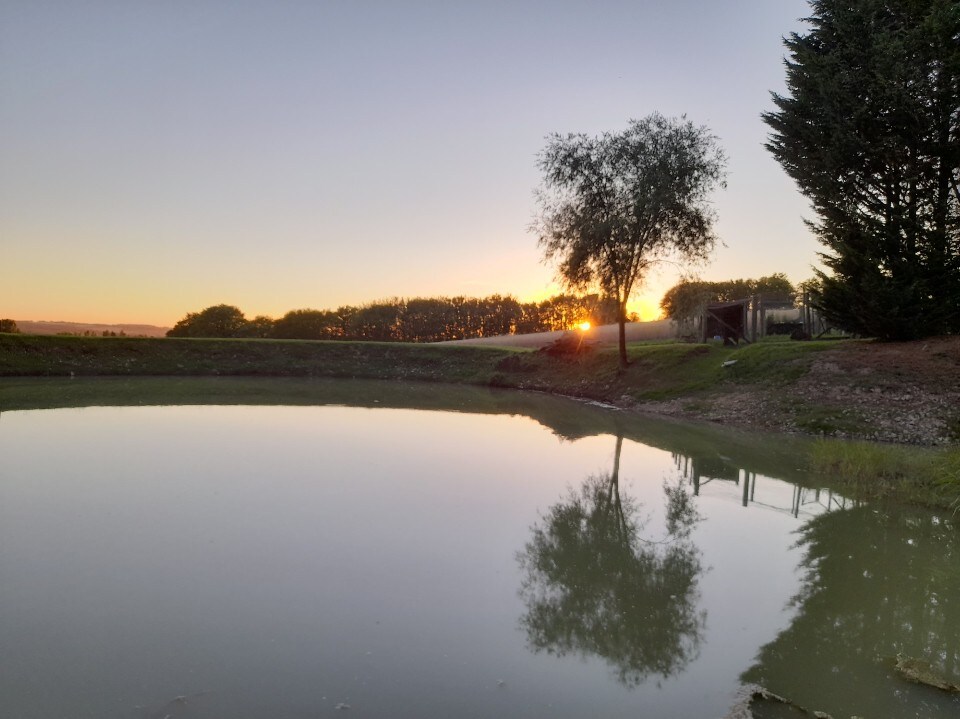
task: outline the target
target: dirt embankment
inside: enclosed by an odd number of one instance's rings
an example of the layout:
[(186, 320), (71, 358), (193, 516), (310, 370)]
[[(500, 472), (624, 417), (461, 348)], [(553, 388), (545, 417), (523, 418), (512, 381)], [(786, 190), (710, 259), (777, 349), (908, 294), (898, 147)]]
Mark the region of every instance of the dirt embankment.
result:
[(718, 391), (705, 393), (700, 402), (685, 398), (639, 404), (639, 409), (673, 416), (695, 418), (782, 431), (801, 432), (914, 444), (946, 444), (960, 441), (960, 337), (945, 337), (910, 343), (840, 343), (836, 348), (816, 353), (808, 371), (795, 381), (781, 385), (763, 384), (725, 387)]

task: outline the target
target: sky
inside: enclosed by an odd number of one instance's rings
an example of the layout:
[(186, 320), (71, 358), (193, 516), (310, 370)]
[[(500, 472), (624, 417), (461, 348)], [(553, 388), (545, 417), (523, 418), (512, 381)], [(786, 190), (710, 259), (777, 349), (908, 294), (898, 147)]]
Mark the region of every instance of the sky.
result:
[[(728, 156), (728, 187), (713, 196), (721, 245), (697, 275), (710, 281), (784, 273), (795, 282), (810, 278), (819, 246), (802, 219), (812, 215), (809, 204), (763, 146), (769, 132), (759, 115), (772, 108), (770, 91), (784, 92), (783, 37), (805, 28), (806, 0), (459, 1), (455, 0), (84, 0), (0, 0), (0, 318), (171, 325), (186, 314), (219, 303), (237, 305), (248, 315), (278, 316), (298, 308), (328, 309), (393, 297), (510, 294), (522, 300), (539, 300), (562, 290), (529, 229), (536, 210), (533, 192), (541, 180), (535, 159), (550, 133), (621, 131), (631, 119), (658, 112), (709, 127)], [(679, 278), (679, 268), (665, 264), (646, 278), (632, 306), (645, 320), (657, 317), (659, 299)]]

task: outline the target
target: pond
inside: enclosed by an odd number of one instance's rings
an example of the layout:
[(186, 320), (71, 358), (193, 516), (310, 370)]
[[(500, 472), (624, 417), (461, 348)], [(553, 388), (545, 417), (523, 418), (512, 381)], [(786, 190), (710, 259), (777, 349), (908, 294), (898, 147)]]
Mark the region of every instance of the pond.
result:
[[(799, 706), (841, 717), (960, 717), (959, 695), (908, 681), (894, 669), (898, 655), (928, 662), (936, 675), (960, 685), (960, 542), (956, 517), (903, 508), (872, 507), (838, 496), (804, 472), (803, 441), (743, 435), (646, 419), (557, 398), (481, 389), (362, 382), (246, 381), (85, 381), (0, 384), (0, 691), (4, 716), (153, 718), (370, 716), (375, 717), (725, 717), (746, 685), (759, 685)], [(755, 716), (802, 716), (795, 708), (773, 701), (757, 701)]]

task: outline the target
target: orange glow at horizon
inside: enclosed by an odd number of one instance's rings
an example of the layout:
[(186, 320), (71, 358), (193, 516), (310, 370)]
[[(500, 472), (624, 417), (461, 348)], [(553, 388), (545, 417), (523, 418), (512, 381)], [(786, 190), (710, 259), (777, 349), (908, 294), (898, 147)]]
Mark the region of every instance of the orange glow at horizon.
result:
[[(636, 295), (629, 300), (627, 305), (628, 315), (636, 313), (643, 322), (660, 320), (664, 318), (660, 305), (660, 300), (667, 288), (666, 286), (661, 288), (659, 284), (651, 284), (649, 288), (652, 292)], [(568, 292), (556, 282), (552, 282), (547, 286), (536, 292), (529, 294), (524, 301), (534, 302), (538, 303), (560, 294)]]
[(663, 318), (662, 311), (659, 304), (661, 298), (648, 295), (642, 295), (628, 302), (628, 313), (635, 313), (640, 317), (640, 321), (651, 321), (658, 320)]
[[(302, 292), (291, 297), (281, 296), (274, 290), (247, 287), (241, 288), (212, 279), (198, 289), (183, 282), (176, 282), (174, 272), (158, 272), (156, 277), (144, 277), (135, 273), (112, 277), (109, 286), (89, 265), (81, 263), (81, 271), (72, 273), (50, 270), (40, 292), (37, 285), (29, 283), (27, 277), (14, 277), (5, 287), (10, 297), (2, 297), (0, 316), (22, 321), (72, 322), (83, 324), (142, 324), (171, 327), (189, 312), (197, 312), (209, 306), (223, 303), (239, 307), (249, 320), (261, 314), (276, 319), (292, 309), (307, 307), (324, 309), (351, 303), (351, 298), (337, 298), (337, 302), (304, 300), (309, 293)], [(645, 292), (634, 297), (628, 304), (628, 313), (637, 313), (643, 322), (660, 318), (658, 285), (650, 285)], [(566, 292), (558, 283), (538, 284), (534, 291), (507, 292), (522, 302), (539, 302)], [(177, 296), (170, 296), (169, 287), (177, 287)], [(372, 298), (382, 293), (370, 292)], [(477, 292), (478, 296), (491, 293)], [(358, 299), (351, 304), (362, 304)]]

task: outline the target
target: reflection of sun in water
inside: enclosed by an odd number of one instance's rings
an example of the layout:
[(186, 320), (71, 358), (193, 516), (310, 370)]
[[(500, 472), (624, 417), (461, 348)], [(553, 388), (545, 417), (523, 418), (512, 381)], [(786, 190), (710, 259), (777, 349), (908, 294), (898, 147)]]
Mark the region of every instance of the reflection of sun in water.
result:
[(578, 325), (579, 329), (584, 332), (588, 331), (591, 327), (591, 323), (589, 321), (585, 321)]

